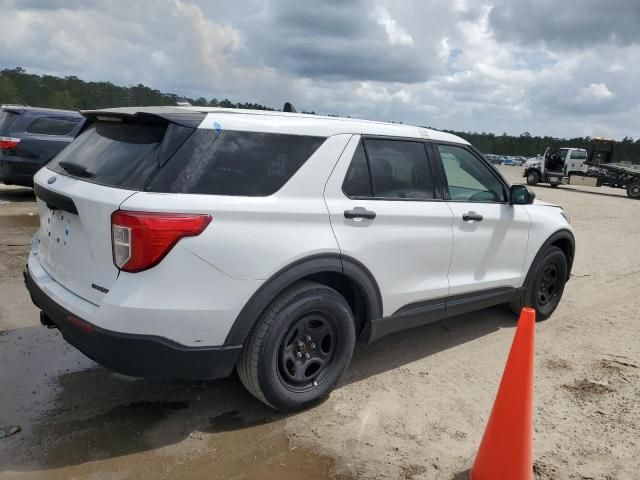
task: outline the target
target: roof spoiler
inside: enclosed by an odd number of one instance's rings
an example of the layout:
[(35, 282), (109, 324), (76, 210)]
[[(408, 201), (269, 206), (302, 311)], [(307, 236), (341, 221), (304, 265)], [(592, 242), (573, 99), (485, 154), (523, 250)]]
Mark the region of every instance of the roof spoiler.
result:
[(121, 121), (127, 119), (130, 121), (142, 123), (171, 123), (190, 128), (197, 128), (202, 122), (207, 114), (202, 112), (183, 110), (178, 108), (166, 107), (155, 109), (158, 111), (147, 111), (143, 110), (137, 111), (134, 109), (128, 112), (107, 110), (83, 110), (79, 112), (89, 120), (98, 121)]
[(25, 111), (24, 110), (25, 105), (11, 104), (2, 104), (1, 106), (0, 104), (0, 109), (7, 112), (19, 114)]

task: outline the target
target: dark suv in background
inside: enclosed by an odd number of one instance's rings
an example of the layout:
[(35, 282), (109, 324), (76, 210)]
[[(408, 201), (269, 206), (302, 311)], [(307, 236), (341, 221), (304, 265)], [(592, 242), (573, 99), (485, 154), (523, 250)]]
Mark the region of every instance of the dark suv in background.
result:
[(19, 185), (33, 187), (33, 175), (51, 160), (69, 143), (73, 140), (80, 130), (84, 122), (84, 117), (77, 112), (71, 111), (10, 105), (1, 105), (0, 110), (0, 183)]

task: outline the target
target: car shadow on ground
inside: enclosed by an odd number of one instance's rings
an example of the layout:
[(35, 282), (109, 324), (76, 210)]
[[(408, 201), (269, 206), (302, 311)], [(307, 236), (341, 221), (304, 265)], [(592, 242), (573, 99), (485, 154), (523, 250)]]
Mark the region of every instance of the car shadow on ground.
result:
[[(286, 415), (271, 410), (247, 393), (236, 376), (224, 380), (193, 382), (152, 379), (135, 379), (115, 374), (95, 364), (64, 342), (59, 333), (39, 326), (0, 332), (0, 380), (4, 394), (0, 393), (0, 425), (20, 424), (22, 432), (2, 440), (4, 447), (0, 451), (0, 470), (26, 471), (64, 467), (157, 449), (203, 433), (247, 432), (239, 437), (241, 442), (257, 441), (257, 437), (268, 435), (267, 429), (283, 431), (281, 421)], [(369, 345), (358, 345), (352, 363), (341, 384), (356, 382), (474, 340), (502, 328), (515, 327), (514, 316), (505, 307), (495, 307), (391, 335)], [(240, 444), (236, 447), (241, 450), (248, 446)]]

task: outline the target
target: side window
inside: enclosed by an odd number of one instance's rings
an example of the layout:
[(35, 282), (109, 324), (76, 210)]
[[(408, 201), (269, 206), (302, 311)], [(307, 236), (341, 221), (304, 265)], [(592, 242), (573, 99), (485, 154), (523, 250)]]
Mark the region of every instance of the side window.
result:
[(51, 135), (55, 135), (60, 136), (69, 135), (76, 126), (80, 120), (75, 118), (64, 118), (42, 117), (30, 123), (26, 130), (27, 133)]
[(342, 188), (344, 193), (349, 197), (373, 197), (367, 161), (362, 143), (360, 142), (355, 152), (344, 180)]
[(579, 150), (575, 150), (571, 152), (570, 157), (571, 159), (578, 160), (582, 160), (587, 158), (586, 151)]
[(217, 134), (214, 130), (204, 129), (197, 129), (172, 158), (147, 188), (151, 191), (161, 192), (258, 197), (272, 195), (284, 185), (325, 141), (325, 137), (228, 130)]
[(505, 202), (506, 198), (504, 186), (483, 162), (466, 149), (461, 147), (448, 145), (437, 145), (442, 161), (448, 184), (450, 199), (456, 201), (479, 202)]
[(424, 143), (420, 142), (389, 140), (366, 139), (364, 144), (368, 158), (372, 176), (374, 197), (379, 198), (420, 199), (434, 199), (434, 187)]

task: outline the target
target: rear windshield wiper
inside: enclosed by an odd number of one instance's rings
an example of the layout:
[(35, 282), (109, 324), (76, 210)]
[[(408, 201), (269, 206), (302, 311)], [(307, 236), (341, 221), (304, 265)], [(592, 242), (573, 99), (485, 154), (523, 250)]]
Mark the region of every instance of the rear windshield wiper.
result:
[(84, 178), (90, 178), (94, 176), (94, 174), (88, 171), (84, 166), (75, 163), (64, 161), (59, 162), (59, 164), (64, 170), (73, 175)]

